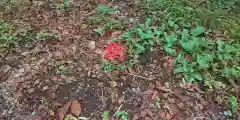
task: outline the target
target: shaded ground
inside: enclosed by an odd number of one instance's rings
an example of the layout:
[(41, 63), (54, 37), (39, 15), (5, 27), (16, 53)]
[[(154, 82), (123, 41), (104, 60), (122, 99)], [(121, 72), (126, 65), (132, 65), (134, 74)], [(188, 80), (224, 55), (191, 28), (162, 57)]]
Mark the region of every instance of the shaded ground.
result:
[[(61, 108), (69, 101), (76, 99), (82, 104), (82, 111), (81, 116), (87, 117), (96, 120), (101, 120), (103, 111), (110, 111), (110, 116), (114, 117), (115, 112), (125, 110), (128, 114), (130, 119), (141, 120), (139, 119), (152, 120), (158, 120), (165, 117), (174, 119), (189, 120), (193, 120), (214, 118), (218, 120), (228, 119), (222, 114), (228, 109), (216, 103), (216, 96), (221, 97), (228, 93), (221, 91), (210, 92), (203, 89), (202, 83), (190, 85), (182, 83), (182, 75), (173, 76), (169, 69), (172, 65), (172, 58), (159, 52), (147, 53), (148, 57), (143, 57), (140, 65), (136, 66), (132, 69), (120, 73), (116, 71), (112, 73), (106, 73), (101, 70), (101, 60), (104, 54), (104, 49), (111, 39), (121, 32), (120, 30), (111, 32), (107, 35), (99, 37), (93, 30), (99, 26), (89, 25), (88, 19), (96, 10), (96, 6), (100, 1), (70, 1), (70, 5), (68, 10), (58, 10), (52, 7), (56, 3), (52, 2), (47, 2), (40, 6), (38, 2), (31, 3), (27, 2), (22, 2), (23, 6), (17, 15), (10, 13), (4, 15), (4, 20), (9, 21), (22, 22), (31, 26), (34, 32), (38, 32), (42, 30), (47, 30), (61, 35), (64, 37), (48, 41), (41, 41), (33, 40), (34, 42), (23, 47), (17, 47), (13, 49), (1, 59), (0, 102), (0, 118), (4, 120), (37, 120), (58, 119), (58, 114)], [(120, 14), (115, 16), (118, 19), (127, 20), (126, 26), (131, 24), (141, 19), (141, 15), (133, 2), (128, 0), (124, 0), (120, 2), (116, 2), (113, 6), (119, 8)], [(160, 100), (160, 105), (155, 105), (156, 99)], [(95, 43), (92, 48), (91, 43)], [(151, 56), (159, 55), (155, 58)], [(227, 104), (222, 101), (222, 105)]]

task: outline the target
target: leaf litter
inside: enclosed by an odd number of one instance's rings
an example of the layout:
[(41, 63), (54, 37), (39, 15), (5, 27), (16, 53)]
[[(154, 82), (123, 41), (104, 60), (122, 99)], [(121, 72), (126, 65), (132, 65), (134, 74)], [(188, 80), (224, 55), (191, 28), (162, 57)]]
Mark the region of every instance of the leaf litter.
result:
[[(1, 72), (0, 91), (4, 98), (0, 97), (0, 106), (6, 110), (5, 115), (0, 109), (1, 119), (9, 118), (10, 115), (19, 120), (28, 118), (31, 112), (36, 112), (33, 116), (35, 120), (49, 119), (49, 116), (62, 120), (66, 117), (72, 117), (80, 119), (87, 119), (91, 118), (102, 119), (101, 114), (105, 110), (111, 111), (109, 116), (111, 116), (117, 111), (127, 111), (130, 118), (134, 116), (134, 119), (158, 120), (159, 118), (174, 119), (193, 119), (197, 116), (212, 117), (208, 114), (220, 115), (225, 109), (206, 98), (212, 95), (202, 95), (207, 91), (202, 91), (199, 86), (194, 85), (186, 87), (179, 88), (179, 82), (173, 83), (177, 79), (170, 76), (173, 68), (173, 59), (168, 56), (159, 56), (164, 59), (157, 59), (145, 65), (134, 66), (134, 68), (129, 68), (125, 73), (117, 73), (109, 77), (106, 73), (100, 72), (101, 60), (104, 55), (104, 48), (111, 42), (110, 39), (119, 36), (123, 31), (119, 30), (105, 34), (103, 37), (94, 35), (94, 28), (99, 27), (92, 25), (86, 25), (87, 13), (91, 12), (94, 8), (92, 4), (97, 4), (98, 1), (87, 0), (89, 1), (80, 1), (79, 6), (70, 6), (68, 11), (53, 10), (50, 6), (55, 4), (54, 1), (43, 4), (42, 9), (37, 9), (32, 6), (25, 6), (27, 11), (21, 11), (20, 19), (10, 15), (11, 18), (29, 22), (37, 30), (46, 29), (62, 35), (63, 37), (48, 41), (36, 42), (32, 47), (20, 48), (13, 51), (5, 58), (5, 64), (0, 68), (7, 71)], [(124, 11), (129, 10), (129, 15), (134, 8), (129, 7), (133, 2), (122, 1), (109, 6), (120, 6), (127, 3), (128, 10), (120, 7), (120, 11)], [(69, 69), (65, 72), (53, 72), (56, 67), (54, 64), (59, 62)], [(123, 60), (122, 49), (119, 49), (120, 53), (113, 53), (118, 56), (115, 58)], [(193, 33), (197, 35), (201, 33), (202, 28), (199, 28)], [(154, 102), (160, 98), (162, 104), (156, 105)], [(13, 107), (9, 103), (14, 104), (15, 108), (12, 112), (9, 108)], [(107, 3), (107, 0), (102, 0), (101, 3)], [(204, 109), (209, 106), (216, 106), (208, 109)], [(227, 32), (227, 40), (230, 37)], [(92, 59), (88, 56), (92, 53)], [(73, 80), (69, 80), (69, 78), (77, 78)], [(114, 57), (109, 54), (108, 58)], [(12, 59), (12, 56), (19, 59)], [(55, 63), (50, 66), (49, 63)], [(116, 93), (121, 91), (122, 94)], [(8, 94), (13, 92), (14, 95)], [(106, 105), (102, 105), (104, 101)], [(24, 110), (28, 111), (25, 114)]]

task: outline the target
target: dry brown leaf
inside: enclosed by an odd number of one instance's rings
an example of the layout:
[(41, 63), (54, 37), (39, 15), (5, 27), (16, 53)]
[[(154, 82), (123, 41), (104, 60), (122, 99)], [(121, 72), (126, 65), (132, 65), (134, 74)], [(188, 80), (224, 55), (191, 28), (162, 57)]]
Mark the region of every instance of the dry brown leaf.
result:
[(123, 95), (121, 95), (118, 100), (118, 104), (122, 104), (124, 101), (125, 96)]
[(165, 118), (165, 112), (161, 112), (160, 114), (160, 118)]
[(140, 117), (145, 117), (147, 115), (147, 111), (145, 110), (140, 112)]
[(65, 104), (63, 108), (60, 108), (59, 115), (59, 120), (64, 120), (64, 117), (68, 111), (69, 107), (70, 107), (72, 102), (67, 102), (69, 103)]
[(167, 113), (165, 118), (168, 120), (169, 120), (173, 117), (168, 113)]
[(49, 113), (50, 116), (54, 116), (54, 111), (52, 110), (50, 110)]
[(81, 105), (78, 100), (72, 100), (72, 103), (70, 108), (70, 112), (74, 115), (78, 117), (79, 117), (82, 111), (81, 106)]
[(135, 72), (132, 68), (128, 68), (128, 72), (132, 74), (135, 74)]
[(150, 117), (153, 117), (154, 116), (153, 112), (149, 109), (148, 108), (147, 113)]
[(175, 94), (180, 100), (184, 102), (185, 101), (189, 99), (190, 99), (190, 98), (184, 95), (184, 93), (183, 89), (179, 88), (175, 88), (173, 94), (174, 92), (174, 96)]
[(158, 96), (158, 91), (155, 90), (153, 93), (152, 98), (152, 100), (156, 100), (156, 99)]
[(134, 116), (132, 120), (138, 120), (139, 118), (137, 114), (134, 114)]

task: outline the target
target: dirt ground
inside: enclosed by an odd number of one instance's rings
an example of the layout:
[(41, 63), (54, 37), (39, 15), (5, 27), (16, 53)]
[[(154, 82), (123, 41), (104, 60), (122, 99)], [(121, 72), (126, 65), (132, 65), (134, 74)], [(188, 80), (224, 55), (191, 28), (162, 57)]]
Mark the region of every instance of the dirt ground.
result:
[[(105, 49), (111, 39), (123, 31), (112, 31), (108, 34), (101, 37), (97, 35), (94, 31), (98, 26), (88, 24), (88, 18), (96, 12), (96, 5), (104, 1), (84, 0), (72, 0), (68, 9), (64, 11), (58, 10), (53, 7), (56, 1), (52, 1), (44, 2), (42, 6), (37, 2), (32, 2), (25, 1), (22, 5), (21, 11), (4, 13), (4, 20), (7, 21), (21, 22), (30, 25), (33, 29), (33, 33), (42, 30), (46, 30), (60, 34), (64, 37), (49, 41), (35, 41), (22, 47), (13, 48), (9, 53), (4, 54), (1, 60), (0, 87), (0, 120), (58, 120), (63, 107), (73, 100), (77, 100), (81, 106), (81, 111), (80, 116), (89, 118), (92, 120), (101, 120), (104, 111), (110, 111), (109, 118), (121, 119), (115, 116), (117, 111), (126, 111), (130, 120), (159, 120), (165, 118), (176, 120), (207, 120), (211, 119), (218, 120), (224, 120), (228, 119), (224, 114), (227, 108), (217, 103), (216, 96), (220, 97), (229, 93), (223, 92), (231, 89), (220, 91), (208, 91), (204, 89), (202, 83), (192, 84), (182, 83), (182, 75), (173, 75), (171, 71), (172, 62), (172, 58), (158, 51), (149, 53), (146, 53), (146, 57), (141, 57), (141, 63), (126, 71), (122, 72), (115, 71), (111, 73), (101, 71), (101, 61), (104, 55)], [(135, 22), (141, 20), (141, 14), (136, 5), (132, 0), (122, 0), (111, 5), (118, 8), (119, 14), (113, 17), (127, 21), (127, 25), (131, 26)], [(159, 99), (160, 105), (156, 105), (156, 99)], [(64, 115), (69, 113), (65, 110)], [(60, 66), (63, 70), (58, 70)]]

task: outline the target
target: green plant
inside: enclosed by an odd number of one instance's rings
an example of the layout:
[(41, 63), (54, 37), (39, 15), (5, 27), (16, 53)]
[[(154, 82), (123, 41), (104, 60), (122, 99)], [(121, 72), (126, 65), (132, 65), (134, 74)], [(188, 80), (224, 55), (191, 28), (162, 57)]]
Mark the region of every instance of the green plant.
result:
[(103, 16), (111, 14), (114, 12), (114, 9), (110, 8), (106, 5), (102, 4), (100, 4), (99, 6), (98, 4), (98, 9), (100, 13), (101, 16)]
[(67, 72), (68, 70), (68, 68), (64, 65), (57, 65), (56, 70), (55, 68), (55, 73), (58, 74), (63, 74)]
[(47, 41), (59, 38), (63, 37), (62, 36), (58, 34), (45, 31), (45, 30), (40, 31), (38, 34), (37, 32), (36, 39), (44, 41)]
[(109, 120), (108, 115), (109, 117), (109, 111), (104, 111), (103, 116), (103, 120)]
[(205, 72), (204, 77), (204, 86), (208, 88), (213, 91), (215, 89), (219, 90), (226, 87), (226, 85), (219, 81), (217, 81), (218, 79), (212, 76), (209, 72)]
[(69, 6), (69, 1), (68, 0), (64, 0), (63, 3), (57, 4), (56, 5), (57, 8), (60, 9), (65, 9), (66, 10)]
[(128, 116), (126, 112), (124, 111), (118, 111), (116, 114), (117, 117), (120, 117), (121, 120), (128, 120)]
[(32, 33), (30, 25), (25, 24), (18, 21), (14, 22), (16, 23), (12, 23), (0, 22), (0, 47), (1, 49), (5, 49), (10, 47), (12, 46), (25, 45), (32, 40), (34, 33)]
[(230, 96), (228, 99), (229, 105), (231, 109), (232, 110), (228, 111), (228, 115), (231, 116), (235, 115), (237, 112), (238, 107), (237, 98), (234, 96)]
[(158, 106), (161, 104), (161, 101), (159, 97), (157, 97), (157, 99), (155, 101), (155, 105)]
[(191, 83), (197, 80), (201, 81), (203, 80), (202, 76), (199, 71), (198, 72), (195, 68), (194, 70), (194, 67), (196, 63), (194, 64), (195, 63), (189, 64), (190, 63), (186, 60), (183, 61), (183, 66), (179, 67), (174, 69), (174, 73), (183, 73), (184, 76), (187, 81)]
[(14, 28), (15, 29), (13, 25), (6, 23), (1, 23), (0, 26), (0, 45), (1, 49), (3, 47), (9, 47), (10, 45), (16, 43), (14, 42), (18, 42), (19, 38), (18, 39), (17, 34), (13, 33), (15, 32)]
[(109, 16), (114, 13), (115, 9), (109, 8), (107, 5), (101, 4), (99, 6), (98, 4), (98, 9), (100, 16), (99, 15), (97, 16), (92, 16), (88, 18), (90, 19), (88, 19), (90, 23), (95, 24), (101, 24), (101, 26), (94, 30), (95, 32), (101, 36), (103, 36), (106, 30), (120, 29), (124, 28), (122, 26), (122, 22), (118, 20), (114, 19), (110, 17)]

